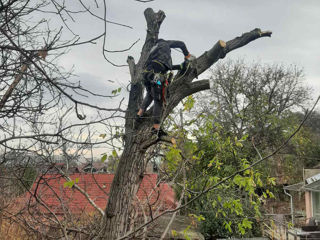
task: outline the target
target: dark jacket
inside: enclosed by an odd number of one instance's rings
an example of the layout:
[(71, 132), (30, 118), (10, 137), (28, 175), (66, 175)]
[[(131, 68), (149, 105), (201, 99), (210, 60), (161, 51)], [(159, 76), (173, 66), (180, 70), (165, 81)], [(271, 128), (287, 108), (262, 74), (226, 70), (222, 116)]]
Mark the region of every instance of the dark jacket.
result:
[(152, 62), (155, 61), (159, 62), (164, 65), (167, 69), (172, 69), (172, 67), (171, 48), (180, 48), (183, 52), (183, 53), (186, 57), (189, 53), (184, 42), (180, 41), (168, 40), (159, 39), (156, 44), (151, 50), (147, 59), (145, 66), (146, 68), (150, 69), (151, 67)]

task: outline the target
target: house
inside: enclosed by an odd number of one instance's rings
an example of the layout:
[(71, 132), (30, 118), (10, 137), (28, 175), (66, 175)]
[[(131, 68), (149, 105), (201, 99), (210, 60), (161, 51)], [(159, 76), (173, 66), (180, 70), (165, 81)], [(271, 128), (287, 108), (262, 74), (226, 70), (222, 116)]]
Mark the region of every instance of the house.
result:
[(82, 164), (80, 167), (81, 171), (87, 173), (108, 173), (107, 164), (105, 162), (97, 161), (95, 162), (91, 162)]
[[(105, 209), (108, 200), (108, 196), (114, 176), (114, 174), (110, 174), (100, 173), (96, 174), (82, 173), (76, 173), (69, 176), (72, 181), (67, 181), (61, 174), (49, 174), (39, 177), (34, 183), (30, 191), (19, 198), (19, 202), (29, 202), (34, 203), (40, 199), (43, 204), (38, 205), (41, 208), (37, 209), (42, 213), (47, 213), (51, 212), (57, 215), (62, 215), (67, 212), (73, 214), (90, 214), (96, 212), (96, 208), (90, 202), (88, 197), (93, 201), (96, 206), (102, 209)], [(157, 184), (158, 179), (156, 174), (145, 174), (137, 193), (137, 198), (140, 202), (156, 204), (154, 203), (157, 202), (157, 206), (164, 209), (172, 209), (176, 207), (175, 195), (173, 189), (166, 183)], [(75, 183), (86, 192), (87, 196), (86, 196), (72, 186)]]
[[(304, 193), (305, 197), (305, 210), (306, 224), (308, 224), (310, 220), (310, 219), (314, 219), (315, 221), (320, 222), (320, 169), (304, 169), (304, 172), (303, 181), (292, 185), (286, 186), (284, 188), (285, 191), (292, 191), (297, 192)], [(290, 207), (293, 208), (293, 206)]]
[[(107, 204), (110, 188), (115, 174), (98, 173), (94, 174), (90, 173), (77, 173), (69, 175), (72, 181), (68, 181), (62, 176), (58, 174), (47, 174), (39, 177), (34, 183), (30, 191), (19, 197), (12, 205), (16, 213), (12, 212), (16, 222), (27, 223), (35, 229), (38, 233), (37, 237), (55, 236), (60, 225), (58, 223), (76, 224), (70, 226), (78, 226), (85, 229), (92, 228), (91, 224), (97, 222), (93, 219), (99, 219), (100, 215), (97, 207), (103, 211)], [(175, 209), (177, 205), (174, 192), (169, 184), (159, 182), (158, 174), (145, 174), (140, 185), (133, 204), (134, 207), (130, 218), (132, 222), (132, 226), (141, 225), (146, 219), (151, 217), (151, 211), (154, 216), (166, 210)], [(171, 236), (172, 230), (169, 231), (170, 239), (175, 239), (186, 234), (186, 228), (191, 239), (204, 239), (202, 235), (196, 231), (194, 226), (191, 226), (191, 220), (183, 216), (177, 216), (170, 229), (174, 230), (180, 234), (175, 237)], [(159, 239), (166, 226), (170, 220), (171, 215), (165, 215), (154, 222), (150, 227), (150, 232), (154, 237), (149, 239)], [(87, 193), (87, 197), (74, 187), (74, 182)]]
[(80, 173), (80, 171), (79, 167), (75, 164), (67, 164), (64, 162), (59, 162), (55, 163), (56, 162), (52, 163), (43, 164), (40, 166), (35, 166), (38, 172), (38, 173), (55, 174), (59, 174), (61, 171), (67, 173)]
[[(101, 160), (97, 161), (88, 161), (85, 163), (81, 164), (78, 168), (80, 172), (91, 173), (113, 173), (115, 168), (114, 166), (115, 166), (114, 160), (111, 159), (113, 158), (109, 158), (108, 162), (101, 162)], [(151, 163), (150, 160), (147, 164), (146, 171), (144, 172), (149, 174), (152, 173), (157, 173), (157, 166), (155, 163)]]
[(320, 222), (320, 169), (306, 169), (305, 172), (305, 178), (304, 185), (302, 189), (305, 193), (306, 215), (306, 219), (308, 220), (308, 224), (310, 219), (314, 219), (316, 222)]
[[(290, 197), (291, 220), (295, 227), (295, 231), (297, 236), (302, 237), (301, 239), (313, 237), (312, 239), (320, 239), (320, 169), (316, 168), (317, 169), (304, 169), (303, 174), (303, 181), (292, 185), (286, 186), (284, 188), (285, 193)], [(305, 219), (303, 224), (296, 223), (296, 219), (294, 207), (294, 202), (292, 196), (293, 192), (304, 193), (305, 205), (305, 211), (304, 215)]]
[[(97, 221), (106, 207), (108, 201), (110, 188), (115, 174), (96, 173), (98, 174), (86, 173), (69, 174), (71, 181), (67, 181), (61, 174), (52, 174), (40, 175), (33, 184), (30, 190), (15, 200), (9, 208), (15, 217), (15, 221), (22, 225), (26, 223), (38, 232), (37, 238), (46, 238), (49, 236), (55, 236), (56, 230), (61, 222), (67, 223), (73, 226), (81, 226), (85, 228), (89, 228), (91, 224)], [(163, 211), (169, 209), (174, 209), (177, 205), (173, 189), (166, 183), (158, 183), (158, 176), (155, 174), (145, 174), (134, 199), (131, 217), (133, 225), (141, 223), (142, 215), (142, 211), (149, 213), (146, 209), (151, 209), (154, 213)], [(75, 183), (86, 193), (81, 193), (74, 185)]]

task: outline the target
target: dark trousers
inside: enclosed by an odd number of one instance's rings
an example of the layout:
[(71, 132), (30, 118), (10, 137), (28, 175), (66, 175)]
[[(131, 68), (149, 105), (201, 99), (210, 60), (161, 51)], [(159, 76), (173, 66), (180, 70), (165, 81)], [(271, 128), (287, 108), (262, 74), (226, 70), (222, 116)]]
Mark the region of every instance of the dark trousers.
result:
[(148, 67), (147, 71), (144, 75), (144, 83), (147, 92), (141, 106), (141, 109), (145, 112), (153, 100), (154, 104), (153, 109), (153, 123), (156, 124), (160, 124), (161, 116), (163, 105), (162, 94), (163, 82), (163, 80), (161, 85), (158, 84), (154, 82), (155, 73), (160, 73), (163, 77), (163, 79), (167, 71), (167, 69), (157, 63), (154, 63)]

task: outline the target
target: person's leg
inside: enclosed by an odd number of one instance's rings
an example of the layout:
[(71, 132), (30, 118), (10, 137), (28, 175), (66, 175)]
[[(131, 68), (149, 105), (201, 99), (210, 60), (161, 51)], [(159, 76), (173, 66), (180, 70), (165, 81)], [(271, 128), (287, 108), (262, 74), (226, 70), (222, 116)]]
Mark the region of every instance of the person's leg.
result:
[(139, 110), (137, 114), (137, 115), (141, 117), (142, 115), (146, 110), (151, 103), (153, 99), (151, 92), (151, 82), (150, 77), (153, 77), (154, 74), (150, 74), (148, 73), (144, 76), (145, 80), (144, 84), (147, 92), (145, 98), (144, 98)]
[[(162, 99), (162, 85), (164, 81), (160, 81), (158, 85), (155, 81), (155, 74), (160, 74), (161, 78), (162, 76), (163, 78), (166, 73), (167, 69), (163, 66), (158, 64), (159, 63), (154, 63), (151, 68), (153, 73), (154, 74), (147, 74), (146, 73), (145, 78), (149, 84), (147, 85), (146, 85), (147, 93), (146, 97), (144, 99), (140, 109), (139, 110), (137, 114), (137, 118), (140, 119), (142, 115), (146, 110), (149, 105), (150, 105), (152, 101), (154, 101), (153, 112), (153, 123), (154, 121), (152, 132), (153, 132), (159, 136), (162, 135), (167, 135), (165, 132), (161, 131), (160, 127), (160, 123), (163, 104)], [(147, 88), (148, 85), (149, 88)]]
[(143, 114), (151, 103), (153, 99), (151, 92), (151, 86), (150, 81), (146, 81), (145, 83), (145, 87), (147, 92), (145, 98), (144, 98), (139, 110), (138, 111), (136, 116), (135, 117), (133, 128), (136, 129), (137, 129), (139, 125), (143, 122), (143, 118), (142, 116)]
[(162, 87), (161, 85), (153, 84), (151, 88), (153, 100), (154, 100), (153, 113), (153, 121), (154, 125), (153, 125), (155, 129), (159, 129), (160, 128), (160, 124), (162, 109), (162, 104), (161, 93)]
[(162, 95), (161, 97), (162, 92), (162, 88), (161, 84), (160, 86), (155, 84), (152, 88), (152, 93), (154, 98), (153, 115), (153, 124), (152, 133), (157, 135), (159, 137), (167, 135), (167, 133), (165, 132), (160, 128), (161, 124), (161, 117), (163, 106)]
[(146, 110), (151, 103), (153, 99), (151, 93), (151, 89), (145, 88), (147, 89), (147, 93), (138, 112), (137, 115), (141, 117), (142, 115)]

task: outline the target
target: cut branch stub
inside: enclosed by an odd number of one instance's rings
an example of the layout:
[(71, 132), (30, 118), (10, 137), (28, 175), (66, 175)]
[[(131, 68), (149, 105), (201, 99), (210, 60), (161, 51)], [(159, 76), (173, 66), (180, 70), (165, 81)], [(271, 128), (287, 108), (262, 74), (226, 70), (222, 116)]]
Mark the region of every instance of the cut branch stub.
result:
[(226, 54), (231, 51), (241, 47), (261, 37), (271, 37), (272, 32), (270, 31), (261, 31), (261, 29), (257, 28), (255, 28), (255, 29), (249, 32), (242, 34), (241, 36), (227, 42), (227, 45), (225, 49), (225, 54)]
[(197, 65), (197, 70), (198, 74), (201, 74), (217, 61), (220, 59), (225, 57), (227, 53), (243, 46), (259, 38), (264, 37), (270, 37), (272, 33), (271, 31), (261, 31), (261, 29), (257, 28), (253, 30), (245, 33), (240, 36), (233, 39), (229, 41), (225, 42), (221, 40), (216, 43), (210, 50), (206, 52), (197, 59), (198, 64)]
[(158, 38), (159, 30), (163, 21), (165, 18), (165, 13), (161, 10), (156, 13), (151, 8), (147, 8), (144, 12), (145, 17), (147, 24), (147, 33), (146, 38), (141, 54), (138, 64), (140, 70), (143, 70), (142, 69), (147, 58), (149, 52), (151, 48), (155, 45), (156, 41)]
[(147, 36), (147, 40), (153, 39), (152, 40), (156, 41), (158, 38), (159, 31), (161, 24), (165, 18), (165, 13), (161, 10), (156, 13), (151, 8), (147, 8), (144, 12), (147, 23), (147, 29), (148, 33)]
[(132, 56), (128, 56), (127, 61), (127, 62), (129, 66), (129, 68), (131, 79), (133, 82), (136, 72), (136, 67), (134, 58)]
[(206, 52), (206, 56), (212, 61), (216, 61), (220, 56), (220, 55), (223, 51), (225, 47), (226, 49), (226, 43), (224, 41), (220, 40), (210, 49), (210, 50)]

